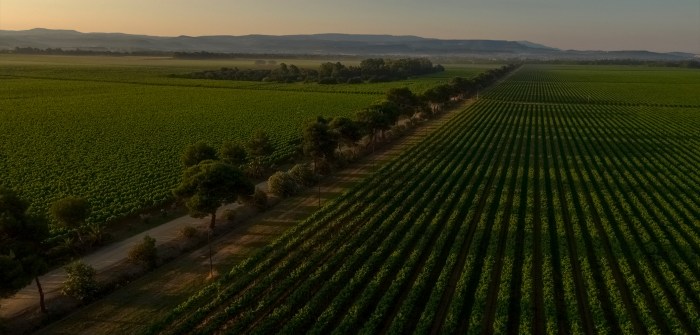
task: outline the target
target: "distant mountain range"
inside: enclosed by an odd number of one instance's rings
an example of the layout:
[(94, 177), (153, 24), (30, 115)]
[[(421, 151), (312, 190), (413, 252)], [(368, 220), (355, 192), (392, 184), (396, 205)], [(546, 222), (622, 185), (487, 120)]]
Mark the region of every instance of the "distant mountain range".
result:
[(689, 53), (660, 53), (645, 51), (588, 51), (562, 50), (526, 41), (480, 40), (448, 40), (410, 36), (338, 34), (292, 35), (277, 36), (263, 35), (230, 36), (226, 35), (192, 37), (188, 36), (168, 37), (114, 33), (83, 33), (72, 30), (54, 30), (38, 28), (24, 31), (0, 30), (0, 50), (11, 50), (17, 47), (28, 47), (41, 49), (56, 48), (67, 50), (75, 50), (127, 52), (199, 52), (204, 51), (214, 53), (325, 55), (345, 55), (364, 56), (377, 55), (426, 56), (492, 58), (501, 59), (510, 58), (559, 59), (627, 59), (650, 60), (681, 60), (692, 59), (697, 56)]

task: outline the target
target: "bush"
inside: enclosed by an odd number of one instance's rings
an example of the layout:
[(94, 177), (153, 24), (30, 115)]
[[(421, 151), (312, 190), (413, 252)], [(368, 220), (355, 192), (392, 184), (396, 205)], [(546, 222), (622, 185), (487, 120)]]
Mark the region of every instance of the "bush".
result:
[(253, 196), (253, 205), (261, 211), (265, 211), (267, 209), (268, 203), (268, 198), (267, 194), (263, 191), (257, 188), (256, 188), (255, 192)]
[(245, 174), (250, 178), (256, 179), (257, 178), (261, 178), (265, 175), (266, 169), (265, 165), (262, 158), (254, 158), (245, 165), (243, 169)]
[(86, 243), (90, 246), (100, 245), (111, 237), (104, 229), (104, 225), (97, 223), (88, 223), (85, 227), (87, 234), (86, 239)]
[(311, 186), (316, 183), (316, 178), (311, 168), (308, 164), (296, 164), (287, 172), (290, 176), (297, 184), (305, 186)]
[(142, 243), (136, 245), (129, 250), (128, 257), (129, 261), (133, 263), (140, 264), (149, 269), (154, 268), (157, 264), (158, 258), (156, 245), (155, 244), (156, 240), (148, 235), (145, 235)]
[(180, 236), (181, 236), (188, 239), (193, 237), (196, 236), (197, 232), (197, 230), (195, 227), (191, 226), (187, 225), (189, 226), (183, 226), (179, 231)]
[(63, 282), (62, 294), (73, 297), (83, 302), (93, 299), (100, 288), (95, 278), (96, 274), (96, 270), (91, 266), (80, 261), (76, 261), (64, 267), (67, 274), (67, 279)]
[(289, 173), (279, 171), (269, 177), (268, 182), (268, 187), (269, 191), (279, 196), (284, 197), (290, 196), (298, 193), (299, 190), (299, 186)]

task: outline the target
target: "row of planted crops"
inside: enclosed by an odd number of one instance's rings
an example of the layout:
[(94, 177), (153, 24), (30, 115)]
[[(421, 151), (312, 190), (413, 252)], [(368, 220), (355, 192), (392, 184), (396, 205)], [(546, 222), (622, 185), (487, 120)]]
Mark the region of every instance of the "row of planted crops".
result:
[[(554, 333), (668, 334), (696, 332), (700, 327), (700, 175), (700, 111), (690, 108), (659, 108), (600, 104), (528, 103), (509, 101), (500, 85), (464, 111), (457, 112), (449, 123), (354, 187), (222, 277), (199, 292), (152, 326), (150, 333), (176, 334), (245, 333), (383, 334)], [(557, 76), (541, 66), (524, 66), (501, 86), (526, 77), (534, 85)]]
[[(247, 141), (257, 130), (265, 130), (276, 147), (269, 160), (278, 161), (295, 156), (303, 124), (319, 116), (353, 116), (356, 112), (381, 99), (389, 88), (407, 86), (417, 93), (439, 84), (444, 84), (453, 76), (470, 77), (487, 69), (492, 65), (454, 66), (444, 73), (413, 78), (401, 82), (351, 85), (285, 84), (172, 78), (168, 75), (196, 70), (177, 66), (156, 66), (150, 60), (77, 58), (66, 59), (70, 64), (52, 64), (57, 58), (17, 59), (2, 57), (0, 61), (0, 144), (0, 185), (14, 189), (31, 202), (33, 212), (46, 214), (51, 203), (66, 196), (86, 197), (93, 210), (87, 222), (101, 224), (135, 214), (156, 206), (161, 206), (171, 200), (171, 190), (178, 181), (182, 170), (180, 155), (187, 145), (201, 141), (217, 146), (226, 141)], [(214, 66), (203, 61), (192, 63), (199, 67)], [(131, 65), (111, 65), (123, 61)]]

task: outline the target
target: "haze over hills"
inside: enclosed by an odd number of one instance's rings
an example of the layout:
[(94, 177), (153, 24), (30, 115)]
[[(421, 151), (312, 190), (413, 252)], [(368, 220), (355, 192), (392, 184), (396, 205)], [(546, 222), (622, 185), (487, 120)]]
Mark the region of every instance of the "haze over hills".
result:
[(481, 40), (448, 40), (410, 36), (335, 34), (294, 35), (275, 36), (269, 35), (255, 35), (235, 36), (223, 35), (194, 37), (190, 36), (167, 37), (116, 33), (83, 33), (72, 30), (54, 30), (38, 28), (29, 30), (18, 31), (0, 30), (0, 50), (11, 50), (17, 47), (28, 47), (41, 49), (56, 48), (67, 50), (76, 50), (130, 52), (192, 52), (268, 54), (345, 55), (369, 56), (374, 55), (438, 56), (452, 56), (486, 58), (580, 59), (628, 59), (651, 60), (682, 60), (696, 58), (693, 54), (680, 52), (668, 53), (660, 53), (645, 51), (588, 51), (562, 50), (527, 41)]

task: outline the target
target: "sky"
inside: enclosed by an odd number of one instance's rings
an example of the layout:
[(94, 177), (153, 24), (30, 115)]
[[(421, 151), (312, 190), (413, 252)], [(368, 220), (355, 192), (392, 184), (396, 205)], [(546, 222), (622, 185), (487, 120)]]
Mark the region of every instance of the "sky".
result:
[(258, 34), (280, 35), (295, 34), (334, 33), (412, 35), (424, 37), (455, 39), (476, 39), (525, 40), (563, 49), (594, 50), (647, 50), (660, 52), (681, 51), (700, 54), (700, 0), (343, 0), (61, 0), (0, 0), (0, 30), (22, 30), (35, 28), (70, 29), (85, 32), (113, 32), (165, 36), (237, 35)]

